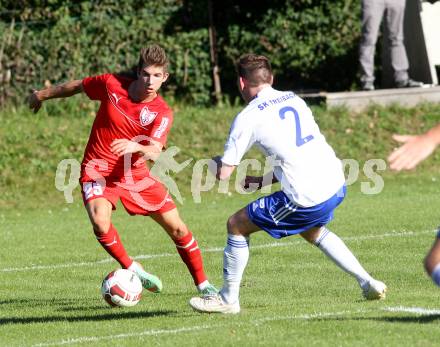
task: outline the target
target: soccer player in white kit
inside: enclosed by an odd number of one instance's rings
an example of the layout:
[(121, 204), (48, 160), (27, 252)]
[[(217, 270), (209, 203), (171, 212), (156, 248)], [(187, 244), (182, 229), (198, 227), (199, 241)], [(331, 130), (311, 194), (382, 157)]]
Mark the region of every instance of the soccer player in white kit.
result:
[(299, 234), (309, 242), (314, 244), (342, 269), (356, 278), (366, 299), (385, 299), (386, 285), (370, 276), (340, 238), (325, 227), (333, 218), (333, 210), (343, 201), (346, 189), (342, 164), (326, 141), (314, 119), (311, 111), (302, 99), (290, 91), (279, 91), (272, 88), (273, 76), (269, 60), (265, 57), (253, 54), (246, 54), (240, 58), (237, 64), (239, 89), (243, 98), (248, 104), (236, 117), (230, 129), (223, 156), (214, 158), (212, 169), (218, 179), (223, 180), (228, 178), (251, 146), (255, 145), (262, 150), (264, 154), (273, 158), (275, 163), (273, 173), (265, 177), (246, 176), (243, 188), (248, 188), (250, 184), (256, 184), (260, 188), (266, 184), (279, 181), (282, 190), (256, 200), (230, 217), (227, 223), (228, 238), (224, 253), (223, 277), (224, 281), (223, 287), (219, 293), (190, 299), (190, 306), (200, 312), (240, 313), (239, 294), (240, 283), (249, 257), (249, 235), (262, 229), (272, 237), (279, 238)]

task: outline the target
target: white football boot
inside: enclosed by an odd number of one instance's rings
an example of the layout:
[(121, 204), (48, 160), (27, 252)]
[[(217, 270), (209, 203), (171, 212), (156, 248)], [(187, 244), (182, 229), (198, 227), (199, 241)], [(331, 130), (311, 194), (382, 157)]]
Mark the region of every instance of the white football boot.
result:
[(362, 289), (363, 293), (363, 296), (368, 300), (376, 300), (385, 299), (386, 295), (387, 287), (383, 282), (376, 280), (373, 279), (367, 283), (366, 284)]
[(199, 312), (206, 313), (217, 313), (232, 314), (236, 314), (240, 312), (240, 306), (238, 301), (233, 304), (229, 304), (225, 303), (220, 294), (214, 294), (212, 295), (206, 295), (202, 297), (193, 297), (189, 302), (190, 306), (195, 310)]

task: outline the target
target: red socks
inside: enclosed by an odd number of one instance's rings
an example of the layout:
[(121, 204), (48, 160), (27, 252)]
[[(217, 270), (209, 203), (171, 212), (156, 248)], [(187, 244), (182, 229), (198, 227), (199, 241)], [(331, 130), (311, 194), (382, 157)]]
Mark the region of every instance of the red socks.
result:
[(98, 233), (94, 231), (98, 241), (103, 247), (113, 258), (119, 262), (123, 269), (127, 269), (131, 265), (133, 261), (128, 255), (124, 247), (121, 242), (119, 235), (117, 231), (111, 223), (110, 227), (108, 232), (104, 234)]
[(191, 274), (194, 280), (195, 285), (199, 285), (201, 283), (207, 280), (203, 267), (203, 263), (200, 249), (199, 249), (197, 241), (194, 239), (192, 233), (189, 231), (187, 235), (179, 239), (174, 241), (178, 252)]
[[(177, 250), (192, 276), (195, 284), (198, 285), (207, 280), (203, 267), (203, 263), (201, 253), (197, 242), (193, 237), (192, 233), (190, 231), (187, 235), (175, 241)], [(98, 241), (111, 256), (120, 263), (123, 268), (127, 268), (134, 262), (128, 255), (122, 244), (118, 232), (111, 223), (109, 230), (106, 234), (100, 234), (95, 232)]]

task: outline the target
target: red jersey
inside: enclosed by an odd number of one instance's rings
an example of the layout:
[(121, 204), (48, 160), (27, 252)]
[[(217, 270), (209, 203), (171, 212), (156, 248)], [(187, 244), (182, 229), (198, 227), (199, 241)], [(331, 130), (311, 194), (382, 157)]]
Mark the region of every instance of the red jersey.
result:
[[(144, 176), (149, 174), (149, 170), (144, 163), (134, 166), (140, 157), (137, 153), (131, 154), (131, 160), (126, 164), (127, 168), (124, 168), (124, 157), (118, 157), (110, 151), (110, 144), (116, 139), (126, 139), (138, 142), (144, 145), (148, 145), (150, 139), (166, 145), (167, 136), (173, 121), (173, 117), (171, 109), (159, 95), (151, 101), (143, 103), (135, 103), (128, 97), (128, 88), (133, 79), (111, 74), (105, 74), (97, 76), (85, 78), (82, 83), (85, 92), (91, 100), (99, 100), (101, 104), (94, 121), (81, 166), (81, 182), (96, 180), (90, 173), (94, 171), (104, 177), (110, 177), (118, 180), (125, 175), (131, 175), (126, 171), (130, 170), (132, 176)], [(137, 136), (142, 141), (135, 141)]]

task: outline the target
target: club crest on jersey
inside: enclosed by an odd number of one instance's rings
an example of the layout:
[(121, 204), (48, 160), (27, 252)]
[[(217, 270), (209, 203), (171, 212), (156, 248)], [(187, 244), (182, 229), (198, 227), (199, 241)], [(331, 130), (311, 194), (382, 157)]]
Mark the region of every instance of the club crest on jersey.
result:
[(147, 106), (144, 106), (141, 111), (140, 114), (140, 122), (142, 126), (145, 126), (151, 123), (156, 117), (158, 113), (156, 112), (151, 112), (148, 108)]

